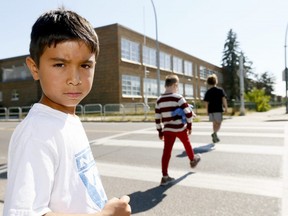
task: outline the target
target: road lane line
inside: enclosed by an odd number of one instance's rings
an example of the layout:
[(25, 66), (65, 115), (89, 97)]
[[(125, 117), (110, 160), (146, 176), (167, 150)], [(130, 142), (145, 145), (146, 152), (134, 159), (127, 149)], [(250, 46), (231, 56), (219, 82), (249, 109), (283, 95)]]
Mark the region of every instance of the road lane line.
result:
[(115, 138), (117, 138), (123, 136), (129, 135), (134, 133), (138, 133), (143, 134), (145, 131), (150, 130), (152, 129), (150, 128), (146, 128), (144, 129), (143, 129), (132, 131), (125, 132), (113, 135), (98, 139), (95, 140), (91, 140), (90, 143), (92, 145), (97, 145), (99, 143), (104, 143), (108, 140)]
[[(282, 133), (270, 133), (266, 132), (260, 133), (255, 133), (251, 131), (250, 133), (244, 132), (221, 132), (223, 131), (219, 132), (219, 136), (226, 136), (245, 137), (258, 137), (277, 138), (284, 138), (284, 134)], [(133, 131), (125, 133), (125, 135), (128, 134), (136, 134), (141, 132), (141, 134), (150, 134), (156, 136), (158, 136), (158, 132), (156, 130), (154, 131), (145, 130), (141, 131), (141, 129), (138, 133), (138, 131)], [(190, 136), (210, 136), (212, 132), (208, 131), (196, 131), (192, 129), (192, 135)]]
[[(283, 195), (282, 190), (281, 179), (277, 178), (273, 178), (261, 177), (255, 178), (247, 176), (237, 176), (221, 175), (198, 172), (193, 173), (188, 177), (183, 179), (176, 185), (209, 189), (232, 192), (263, 196), (278, 198), (282, 198)], [(102, 176), (123, 178), (125, 179), (145, 181), (155, 182), (156, 184), (160, 183), (161, 176), (161, 172), (159, 169), (148, 167), (140, 167), (99, 162), (98, 160), (97, 165), (99, 171)], [(181, 176), (188, 175), (186, 174), (192, 170), (187, 171), (183, 170), (176, 170), (170, 169), (169, 172), (173, 177), (177, 178), (181, 178)]]
[(286, 124), (284, 135), (285, 135), (284, 142), (283, 156), (282, 173), (283, 177), (282, 175), (283, 183), (282, 181), (283, 189), (283, 195), (281, 208), (282, 210), (282, 216), (287, 216), (288, 214), (288, 127)]
[[(232, 152), (250, 154), (275, 155), (283, 155), (283, 147), (281, 146), (268, 146), (254, 145), (232, 144), (216, 144), (215, 150), (213, 151), (222, 152)], [(99, 139), (100, 140), (95, 140), (90, 142), (92, 147), (93, 146), (99, 145), (108, 146), (118, 146), (128, 147), (143, 148), (162, 149), (163, 147), (163, 141), (154, 141), (132, 140), (125, 140), (107, 139), (103, 140)], [(212, 144), (202, 143), (192, 143), (193, 148), (207, 148), (210, 146), (211, 149)], [(173, 148), (179, 150), (184, 150), (184, 148), (182, 144), (178, 139), (175, 143)]]

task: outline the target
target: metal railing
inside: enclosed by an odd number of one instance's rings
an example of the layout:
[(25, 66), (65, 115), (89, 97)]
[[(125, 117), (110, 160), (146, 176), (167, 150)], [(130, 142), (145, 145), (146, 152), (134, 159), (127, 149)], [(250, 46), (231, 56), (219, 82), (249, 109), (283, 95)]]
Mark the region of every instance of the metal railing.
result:
[[(101, 121), (111, 119), (112, 117), (119, 118), (124, 121), (127, 116), (135, 115), (144, 117), (146, 121), (149, 110), (149, 106), (142, 103), (128, 103), (126, 104), (106, 104), (103, 106), (100, 104), (87, 104), (83, 105), (79, 104), (76, 108), (76, 114), (83, 120), (94, 120)], [(24, 118), (28, 113), (32, 106), (24, 106), (22, 107), (0, 107), (0, 120), (20, 120)]]
[[(100, 104), (93, 104), (77, 105), (76, 109), (76, 113), (82, 120), (93, 121), (117, 121), (121, 120), (121, 121), (125, 120), (140, 121), (144, 121), (148, 119), (153, 120), (154, 116), (155, 103), (149, 103), (149, 105), (142, 103), (127, 103), (125, 104), (106, 104), (103, 106)], [(32, 106), (24, 106), (22, 107), (0, 107), (0, 120), (22, 120), (28, 113)], [(255, 109), (255, 103), (245, 103), (245, 109)], [(277, 103), (273, 102), (269, 103), (272, 107), (283, 106), (283, 103)], [(236, 102), (232, 105), (228, 106), (234, 109), (239, 108), (239, 104)]]

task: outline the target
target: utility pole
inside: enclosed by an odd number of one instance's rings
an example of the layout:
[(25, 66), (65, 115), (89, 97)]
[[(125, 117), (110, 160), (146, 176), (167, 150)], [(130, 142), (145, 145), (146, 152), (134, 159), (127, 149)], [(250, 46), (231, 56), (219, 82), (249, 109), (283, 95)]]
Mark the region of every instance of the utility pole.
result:
[(288, 83), (288, 79), (287, 75), (288, 77), (287, 61), (287, 57), (286, 53), (287, 43), (286, 44), (287, 40), (287, 35), (288, 27), (288, 23), (287, 23), (285, 35), (284, 53), (285, 59), (285, 70), (284, 68), (285, 74), (285, 81), (286, 85), (285, 88), (285, 92), (286, 98), (285, 96), (286, 104), (286, 114), (288, 114), (288, 100), (287, 95)]
[(240, 111), (240, 116), (241, 116), (245, 115), (245, 111), (244, 96), (244, 75), (243, 58), (243, 53), (241, 53), (239, 64), (239, 69), (240, 91), (240, 104), (241, 102)]
[(155, 6), (153, 0), (151, 0), (152, 5), (153, 7), (155, 18), (156, 35), (156, 56), (157, 72), (157, 96), (160, 96), (160, 56), (159, 49), (158, 32), (157, 15)]

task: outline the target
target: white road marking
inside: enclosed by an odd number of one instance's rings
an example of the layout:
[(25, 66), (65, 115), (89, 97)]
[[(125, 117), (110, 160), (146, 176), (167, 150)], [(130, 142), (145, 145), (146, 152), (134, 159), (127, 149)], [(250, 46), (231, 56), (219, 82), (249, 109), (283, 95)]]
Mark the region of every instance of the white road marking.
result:
[[(226, 136), (245, 137), (258, 137), (283, 138), (285, 134), (281, 133), (258, 133), (250, 132), (252, 133), (242, 132), (221, 132), (223, 131), (219, 132), (219, 136)], [(200, 136), (209, 136), (211, 135), (211, 131), (193, 131), (193, 128), (192, 130), (192, 134), (191, 136), (195, 135)], [(143, 134), (150, 134), (156, 136), (157, 136), (158, 132), (155, 130), (156, 131), (142, 130), (144, 131), (140, 133)], [(141, 132), (136, 131), (132, 131), (130, 132), (125, 133), (128, 134), (136, 134)]]
[[(275, 178), (255, 178), (247, 176), (237, 176), (221, 175), (198, 172), (196, 168), (196, 172), (189, 175), (178, 183), (177, 185), (193, 187), (210, 189), (233, 192), (249, 194), (272, 197), (279, 198), (283, 196), (282, 188), (281, 179)], [(161, 172), (159, 169), (148, 167), (140, 167), (107, 163), (97, 162), (97, 166), (101, 175), (103, 176), (116, 177), (120, 178), (144, 181), (150, 181), (159, 184), (161, 177)], [(194, 170), (172, 170), (168, 170), (172, 177), (179, 178)]]
[(282, 190), (282, 206), (281, 204), (282, 211), (281, 209), (282, 214), (280, 215), (285, 216), (287, 216), (288, 214), (288, 127), (286, 124), (285, 129), (285, 131), (284, 136), (285, 134), (284, 142), (283, 157), (282, 174), (283, 175), (282, 178), (283, 183), (282, 184), (283, 189)]
[[(213, 151), (222, 152), (230, 152), (250, 154), (254, 154), (275, 155), (282, 155), (283, 153), (283, 147), (281, 146), (268, 146), (254, 145), (232, 144), (222, 144), (220, 143), (215, 145), (215, 150)], [(110, 146), (117, 146), (143, 148), (162, 149), (163, 147), (163, 141), (159, 140), (160, 141), (154, 141), (132, 140), (127, 140), (105, 139), (100, 139), (98, 140), (94, 140), (90, 142), (92, 147), (93, 146), (99, 145)], [(213, 144), (201, 143), (194, 143), (192, 142), (193, 149), (194, 148), (199, 148), (203, 147), (204, 148), (208, 146), (209, 144), (210, 146)], [(173, 148), (179, 150), (184, 150), (184, 148), (181, 142), (177, 140), (175, 143)]]

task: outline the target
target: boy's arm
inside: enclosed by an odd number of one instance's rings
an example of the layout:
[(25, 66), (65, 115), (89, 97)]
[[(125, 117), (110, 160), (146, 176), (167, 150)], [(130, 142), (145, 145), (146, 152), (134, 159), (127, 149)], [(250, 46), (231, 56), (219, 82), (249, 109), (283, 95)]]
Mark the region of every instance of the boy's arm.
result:
[(183, 109), (184, 116), (185, 114), (187, 124), (186, 127), (188, 135), (190, 135), (192, 132), (192, 120), (193, 114), (192, 110), (189, 106), (185, 100), (183, 101), (186, 103), (182, 103), (184, 104), (180, 107)]
[(157, 105), (156, 103), (155, 112), (155, 120), (156, 128), (158, 132), (159, 139), (162, 140), (163, 140), (164, 136), (162, 130), (161, 120), (162, 116), (161, 115), (160, 110)]
[(227, 101), (226, 97), (222, 97), (222, 102), (224, 106), (224, 112), (227, 113), (228, 112), (228, 108)]
[(208, 102), (207, 101), (203, 101), (205, 102), (205, 107), (207, 115), (209, 114), (208, 109)]
[(42, 216), (85, 216), (89, 215), (94, 216), (130, 216), (131, 214), (131, 208), (129, 204), (130, 199), (129, 197), (125, 195), (119, 199), (117, 198), (113, 198), (107, 202), (102, 211), (94, 214), (64, 214), (60, 213), (50, 212)]

